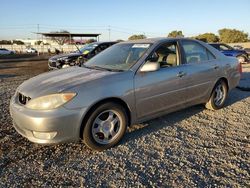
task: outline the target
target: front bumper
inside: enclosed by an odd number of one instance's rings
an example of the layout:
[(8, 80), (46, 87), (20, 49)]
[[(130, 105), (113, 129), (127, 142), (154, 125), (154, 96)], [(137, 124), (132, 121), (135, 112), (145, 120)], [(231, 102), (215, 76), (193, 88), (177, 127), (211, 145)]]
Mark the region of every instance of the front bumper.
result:
[(42, 111), (32, 110), (26, 108), (18, 103), (13, 97), (10, 104), (10, 113), (13, 119), (13, 125), (17, 132), (32, 142), (43, 144), (51, 144), (65, 142), (74, 141), (79, 140), (80, 136), (80, 129), (81, 125), (82, 117), (86, 109), (74, 110), (70, 110), (63, 107), (58, 108), (58, 109)]

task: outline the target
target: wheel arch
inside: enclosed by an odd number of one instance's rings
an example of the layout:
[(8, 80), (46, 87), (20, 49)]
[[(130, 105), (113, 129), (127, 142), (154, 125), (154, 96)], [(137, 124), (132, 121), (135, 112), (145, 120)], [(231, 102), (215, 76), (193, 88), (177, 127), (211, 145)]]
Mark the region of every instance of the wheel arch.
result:
[(128, 117), (128, 126), (130, 126), (131, 122), (131, 111), (129, 107), (125, 101), (120, 98), (116, 97), (109, 97), (111, 98), (106, 98), (99, 101), (95, 103), (88, 109), (87, 114), (86, 112), (82, 120), (79, 135), (80, 133), (80, 137), (82, 140), (82, 134), (81, 134), (84, 129), (86, 123), (90, 115), (94, 110), (94, 109), (103, 104), (108, 102), (112, 102), (120, 105), (124, 108)]
[(216, 83), (217, 83), (221, 80), (225, 82), (227, 87), (228, 92), (230, 87), (229, 86), (228, 79), (224, 77), (220, 77), (222, 78), (218, 79)]
[(224, 77), (222, 77), (217, 80), (216, 81), (213, 87), (212, 86), (212, 91), (211, 89), (209, 97), (208, 99), (208, 101), (210, 97), (211, 97), (217, 83), (221, 80), (225, 82), (227, 87), (227, 91), (229, 91), (229, 86), (228, 79)]

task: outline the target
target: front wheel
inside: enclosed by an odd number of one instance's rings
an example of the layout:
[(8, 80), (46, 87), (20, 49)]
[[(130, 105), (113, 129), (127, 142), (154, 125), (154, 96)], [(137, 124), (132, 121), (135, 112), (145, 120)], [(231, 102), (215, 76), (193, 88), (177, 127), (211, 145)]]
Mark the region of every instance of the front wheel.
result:
[(106, 103), (97, 107), (92, 113), (89, 117), (84, 128), (83, 134), (83, 138), (84, 142), (90, 149), (100, 151), (110, 148), (117, 144), (122, 138), (126, 130), (128, 123), (128, 118), (126, 112), (123, 107), (115, 103)]
[(213, 110), (217, 110), (222, 108), (224, 105), (228, 92), (227, 84), (223, 80), (219, 80), (216, 84), (213, 90), (209, 100), (206, 104), (206, 108)]

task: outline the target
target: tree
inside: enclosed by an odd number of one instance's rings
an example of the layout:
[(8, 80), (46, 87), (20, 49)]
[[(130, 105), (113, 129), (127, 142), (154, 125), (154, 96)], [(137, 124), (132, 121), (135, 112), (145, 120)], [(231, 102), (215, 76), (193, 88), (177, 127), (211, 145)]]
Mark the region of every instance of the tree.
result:
[(116, 40), (116, 42), (123, 42), (125, 41), (121, 39), (117, 39), (119, 40)]
[(203, 33), (205, 34), (201, 34), (195, 37), (194, 38), (198, 40), (200, 40), (204, 42), (218, 42), (219, 41), (219, 37), (213, 33)]
[(218, 31), (220, 37), (220, 41), (226, 43), (232, 43), (243, 42), (247, 42), (248, 40), (248, 33), (245, 33), (242, 31), (234, 29), (229, 29), (225, 28)]
[(129, 37), (128, 40), (133, 40), (144, 39), (148, 38), (144, 35), (133, 35)]
[(13, 44), (22, 45), (26, 44), (22, 41), (18, 40), (17, 40), (13, 40)]
[(173, 31), (168, 34), (168, 37), (174, 37), (172, 38), (180, 37), (184, 37), (184, 36), (182, 32), (183, 31), (179, 31), (175, 30)]
[(1, 40), (0, 43), (2, 45), (11, 44), (13, 43), (9, 40)]
[(35, 45), (39, 45), (43, 44), (43, 41), (39, 41), (41, 40), (37, 41), (36, 40)]
[[(60, 45), (62, 45), (69, 41), (70, 39), (70, 37), (68, 36), (64, 36), (60, 37), (51, 37), (51, 40), (56, 42)], [(67, 34), (71, 33), (65, 30), (61, 30), (61, 31), (50, 32), (53, 33), (69, 33)]]

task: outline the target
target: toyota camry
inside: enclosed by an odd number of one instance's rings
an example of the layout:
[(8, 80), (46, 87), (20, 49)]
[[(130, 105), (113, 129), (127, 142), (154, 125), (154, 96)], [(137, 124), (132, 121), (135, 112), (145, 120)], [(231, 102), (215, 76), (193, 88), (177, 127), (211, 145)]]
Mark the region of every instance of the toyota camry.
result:
[(20, 134), (35, 143), (48, 144), (82, 140), (89, 148), (100, 151), (114, 146), (122, 139), (128, 126), (197, 104), (204, 104), (208, 109), (217, 110), (223, 107), (228, 94), (239, 82), (241, 66), (236, 58), (226, 56), (211, 46), (200, 41), (182, 38), (157, 38), (122, 42), (114, 45), (91, 59), (81, 67), (73, 67), (41, 74), (22, 83), (17, 89), (10, 103), (10, 112), (13, 119), (13, 125)]

